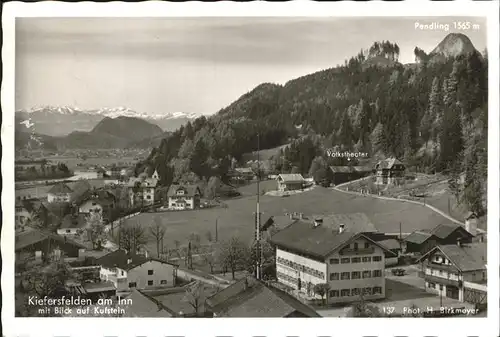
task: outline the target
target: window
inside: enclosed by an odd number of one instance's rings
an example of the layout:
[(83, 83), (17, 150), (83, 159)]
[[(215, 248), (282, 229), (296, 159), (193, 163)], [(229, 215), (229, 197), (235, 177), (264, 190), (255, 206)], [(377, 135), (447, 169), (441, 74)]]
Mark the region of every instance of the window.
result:
[(167, 280), (162, 280), (161, 279), (160, 284), (167, 284)]
[(350, 296), (350, 289), (342, 289), (341, 292), (341, 296)]
[(382, 257), (380, 256), (374, 256), (373, 259), (374, 262), (378, 262), (381, 261)]
[(370, 246), (371, 245), (367, 242), (364, 243), (364, 248), (369, 248)]
[(70, 233), (71, 231), (72, 230), (68, 229), (67, 228), (66, 233)]
[(339, 291), (337, 290), (332, 290), (329, 292), (329, 296), (332, 297), (339, 297)]
[(366, 288), (364, 288), (363, 293), (365, 295), (371, 295), (372, 293), (372, 288), (368, 287)]
[(360, 279), (361, 273), (358, 271), (353, 272), (351, 274), (351, 278), (354, 279)]
[(350, 278), (350, 273), (348, 272), (342, 272), (341, 275), (341, 279), (344, 280), (349, 280)]
[(136, 282), (130, 282), (129, 284), (129, 288), (135, 288), (136, 286)]
[(148, 286), (153, 286), (153, 281), (152, 280), (148, 280)]
[(382, 292), (382, 288), (380, 287), (375, 287), (373, 288), (373, 292), (374, 296), (376, 294), (381, 294)]
[(371, 262), (371, 257), (363, 257), (362, 260), (362, 262)]
[(353, 288), (352, 291), (352, 296), (357, 296), (361, 294), (361, 289), (359, 288)]
[(361, 258), (357, 257), (353, 258), (352, 259), (352, 263), (360, 263), (361, 262)]
[(382, 275), (382, 271), (380, 270), (374, 270), (372, 274), (373, 277), (381, 277)]
[(365, 278), (370, 278), (371, 276), (371, 271), (363, 271), (362, 277)]
[(355, 251), (358, 250), (358, 243), (354, 243), (353, 247)]
[(92, 202), (92, 206), (96, 206), (96, 202)]
[(341, 260), (341, 264), (346, 264), (350, 263), (350, 258), (342, 258)]
[(151, 198), (151, 196), (149, 195), (147, 195), (146, 199), (150, 200)]
[(121, 274), (122, 277), (124, 275), (124, 271), (122, 269)]
[(330, 276), (330, 280), (339, 280), (339, 273), (331, 273)]
[(436, 288), (436, 284), (431, 282), (429, 282), (428, 285), (429, 288), (431, 288), (435, 289)]
[(148, 275), (153, 275), (153, 270), (148, 270)]
[(334, 259), (330, 259), (330, 264), (339, 264), (339, 259), (335, 258)]

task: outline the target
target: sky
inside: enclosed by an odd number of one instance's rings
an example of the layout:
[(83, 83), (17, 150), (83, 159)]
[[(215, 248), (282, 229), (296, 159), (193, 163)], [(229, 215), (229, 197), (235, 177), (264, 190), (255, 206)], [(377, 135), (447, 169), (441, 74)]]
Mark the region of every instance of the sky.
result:
[[(260, 83), (267, 82), (283, 84), (292, 79), (341, 64), (347, 59), (372, 45), (374, 41), (388, 40), (399, 45), (401, 52), (400, 59), (402, 63), (413, 62), (415, 45), (429, 53), (449, 32), (464, 32), (480, 52), (486, 47), (486, 20), (482, 18), (458, 18), (438, 17), (434, 18), (396, 17), (372, 18), (368, 17), (348, 18), (322, 17), (206, 18), (16, 18), (16, 110), (27, 109), (42, 105), (71, 106), (86, 109), (109, 107), (126, 107), (142, 113), (157, 114), (177, 112), (212, 114), (228, 105)], [(422, 30), (414, 28), (416, 22), (427, 24), (436, 23), (451, 25), (449, 30)], [(466, 21), (480, 25), (465, 32), (453, 29), (453, 22)]]

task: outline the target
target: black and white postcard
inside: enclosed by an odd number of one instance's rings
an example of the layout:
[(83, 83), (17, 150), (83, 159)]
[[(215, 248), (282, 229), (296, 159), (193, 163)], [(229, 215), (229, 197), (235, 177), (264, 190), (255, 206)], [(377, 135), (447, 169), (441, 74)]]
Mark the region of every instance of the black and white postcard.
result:
[[(205, 335), (337, 335), (346, 329), (357, 335), (431, 335), (493, 335), (498, 332), (498, 181), (498, 20), (493, 3), (436, 6), (436, 16), (425, 10), (427, 3), (395, 7), (302, 3), (199, 4), (9, 4), (4, 15), (4, 79), (2, 87), (3, 125), (2, 254), (5, 268), (2, 277), (5, 336), (156, 335), (197, 336), (202, 329)], [(258, 325), (237, 318), (271, 318)], [(301, 323), (293, 318), (317, 318)], [(375, 318), (361, 325), (358, 318)]]

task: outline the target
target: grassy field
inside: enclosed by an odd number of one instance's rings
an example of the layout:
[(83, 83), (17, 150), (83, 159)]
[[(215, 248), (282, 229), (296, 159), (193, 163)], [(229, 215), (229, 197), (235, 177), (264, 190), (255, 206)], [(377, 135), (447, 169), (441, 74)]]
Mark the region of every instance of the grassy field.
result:
[(96, 165), (100, 165), (104, 166), (113, 164), (120, 165), (133, 166), (137, 161), (132, 157), (126, 157), (120, 158), (116, 157), (104, 158), (89, 158), (85, 160), (85, 161), (79, 158), (73, 157), (61, 157), (46, 157), (45, 159), (55, 162), (60, 162), (66, 164), (70, 170), (78, 170), (79, 168), (76, 164), (81, 164), (91, 166)]
[[(380, 200), (364, 196), (355, 196), (329, 189), (317, 187), (310, 191), (284, 198), (267, 196), (261, 196), (260, 201), (263, 221), (274, 215), (282, 215), (286, 212), (301, 212), (306, 214), (322, 214), (363, 212), (367, 215), (380, 231), (394, 233), (399, 231), (399, 223), (401, 223), (403, 233), (408, 233), (414, 230), (432, 228), (439, 224), (449, 221), (425, 207), (401, 202)], [(202, 243), (207, 243), (206, 234), (209, 230), (215, 238), (215, 225), (217, 219), (219, 240), (224, 240), (236, 236), (249, 243), (253, 238), (256, 197), (249, 194), (256, 184), (244, 187), (247, 192), (246, 196), (224, 202), (229, 206), (223, 209), (222, 208), (177, 212), (153, 213), (144, 213), (128, 220), (125, 225), (138, 223), (145, 226), (150, 226), (153, 222), (153, 218), (157, 217), (166, 229), (164, 243), (169, 248), (175, 246), (175, 241), (179, 241), (182, 245), (186, 244), (190, 234), (195, 233), (201, 237)], [(156, 246), (152, 241), (148, 247), (155, 252)]]
[[(242, 158), (244, 162), (246, 162), (250, 160), (257, 160), (257, 157), (261, 160), (267, 160), (274, 156), (278, 154), (282, 148), (286, 147), (290, 144), (286, 144), (274, 148), (257, 151), (243, 154)], [(260, 152), (258, 157), (256, 152)]]
[[(395, 187), (393, 186), (387, 189), (384, 187), (379, 187), (382, 196), (397, 198), (401, 198), (424, 202), (424, 197), (410, 197), (409, 194), (413, 189), (417, 194), (425, 194), (425, 203), (433, 206), (445, 213), (462, 222), (468, 211), (463, 205), (458, 204), (456, 199), (452, 192), (449, 190), (448, 183), (445, 176), (439, 175), (430, 175), (418, 174), (416, 181), (408, 182), (404, 186)], [(368, 188), (374, 190), (371, 192), (376, 194), (377, 187), (368, 181), (372, 178), (362, 181), (356, 181), (348, 185), (344, 185), (341, 189), (345, 190), (347, 188), (351, 191), (357, 191)], [(478, 227), (484, 230), (487, 230), (487, 222), (485, 217), (478, 222)]]
[[(28, 198), (47, 198), (47, 193), (54, 185), (39, 185), (41, 186), (27, 188), (23, 189), (15, 189), (15, 198), (19, 197), (23, 198), (25, 196)], [(87, 180), (90, 184), (90, 185), (94, 187), (99, 188), (104, 186), (104, 179), (97, 179), (93, 180)], [(65, 184), (71, 188), (73, 188), (77, 182), (71, 182)]]

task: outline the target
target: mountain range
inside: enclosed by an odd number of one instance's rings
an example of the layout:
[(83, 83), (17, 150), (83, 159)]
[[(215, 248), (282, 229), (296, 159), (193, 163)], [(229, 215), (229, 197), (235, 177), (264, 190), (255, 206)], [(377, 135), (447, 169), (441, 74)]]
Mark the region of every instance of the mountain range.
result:
[(35, 127), (37, 133), (50, 136), (65, 136), (75, 131), (84, 132), (89, 132), (101, 121), (106, 118), (127, 117), (138, 118), (157, 125), (164, 131), (172, 131), (189, 122), (199, 116), (192, 113), (184, 113), (180, 112), (160, 114), (153, 115), (144, 113), (140, 113), (125, 107), (108, 108), (85, 110), (74, 107), (66, 106), (42, 106), (40, 107), (35, 107), (29, 110), (18, 110), (15, 115), (21, 119), (26, 119), (30, 118)]

